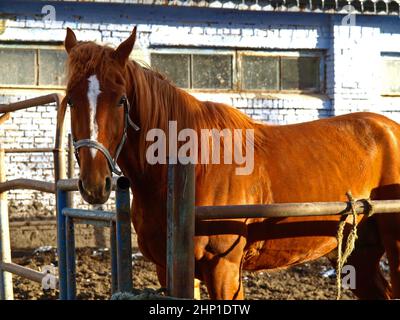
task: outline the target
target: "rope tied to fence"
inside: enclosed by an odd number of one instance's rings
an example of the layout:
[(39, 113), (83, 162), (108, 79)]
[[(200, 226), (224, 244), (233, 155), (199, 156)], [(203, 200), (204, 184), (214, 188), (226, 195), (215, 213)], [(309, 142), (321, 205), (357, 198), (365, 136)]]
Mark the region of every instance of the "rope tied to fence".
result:
[[(352, 219), (352, 228), (347, 238), (345, 247), (344, 252), (342, 247), (344, 230), (346, 223), (347, 215), (343, 215), (340, 221), (337, 233), (338, 250), (337, 265), (336, 271), (337, 293), (337, 300), (340, 300), (341, 296), (341, 290), (342, 286), (341, 281), (341, 273), (342, 269), (348, 258), (354, 250), (357, 237), (357, 213), (355, 205), (356, 201), (353, 197), (350, 190), (346, 194), (350, 203)], [(369, 217), (373, 212), (373, 208), (372, 204), (368, 201), (370, 207), (368, 215)]]

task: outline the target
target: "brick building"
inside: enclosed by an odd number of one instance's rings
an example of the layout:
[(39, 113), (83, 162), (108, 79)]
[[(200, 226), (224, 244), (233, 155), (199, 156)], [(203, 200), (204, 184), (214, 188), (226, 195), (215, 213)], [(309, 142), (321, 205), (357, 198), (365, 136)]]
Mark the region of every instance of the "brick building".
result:
[[(202, 99), (225, 102), (238, 108), (256, 119), (278, 124), (293, 123), (361, 110), (366, 110), (385, 114), (400, 121), (400, 34), (399, 1), (285, 0), (205, 0), (59, 1), (0, 1), (0, 104), (52, 92), (63, 92), (65, 55), (62, 44), (66, 27), (74, 28), (79, 40), (92, 40), (116, 46), (129, 35), (134, 25), (138, 25), (138, 38), (133, 57), (157, 68), (171, 77), (176, 84)], [(47, 106), (16, 113), (0, 129), (0, 142), (3, 147), (30, 146), (44, 147), (54, 142), (55, 108)], [(7, 157), (8, 178), (26, 176), (52, 181), (52, 156), (39, 155), (12, 155)], [(10, 197), (14, 205), (40, 203), (50, 208), (54, 203), (54, 198), (35, 192), (14, 192)]]

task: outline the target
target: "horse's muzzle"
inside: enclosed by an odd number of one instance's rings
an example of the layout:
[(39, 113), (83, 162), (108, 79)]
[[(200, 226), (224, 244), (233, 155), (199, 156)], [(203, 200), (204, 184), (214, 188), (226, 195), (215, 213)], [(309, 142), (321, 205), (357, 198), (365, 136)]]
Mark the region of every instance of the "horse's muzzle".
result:
[(84, 200), (91, 204), (104, 204), (108, 199), (110, 195), (112, 188), (112, 180), (110, 176), (107, 176), (102, 183), (97, 183), (92, 185), (83, 179), (79, 179), (78, 185), (80, 193)]

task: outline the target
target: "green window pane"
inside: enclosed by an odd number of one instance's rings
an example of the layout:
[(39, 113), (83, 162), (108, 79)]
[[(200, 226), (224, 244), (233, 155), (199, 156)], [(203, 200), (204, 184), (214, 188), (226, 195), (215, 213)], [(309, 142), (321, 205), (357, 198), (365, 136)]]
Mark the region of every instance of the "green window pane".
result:
[(23, 49), (0, 49), (0, 85), (35, 85), (35, 76), (36, 56), (35, 50)]
[(184, 88), (189, 88), (190, 84), (189, 77), (190, 55), (184, 54), (151, 54), (151, 64), (154, 69), (164, 74), (173, 82), (179, 87)]
[(65, 84), (65, 78), (66, 74), (65, 67), (65, 62), (67, 57), (66, 53), (62, 50), (39, 50), (39, 85), (50, 85), (61, 86)]
[(254, 56), (246, 55), (242, 57), (242, 89), (255, 90), (279, 90), (279, 57)]
[(281, 85), (281, 89), (286, 90), (317, 90), (319, 87), (319, 58), (315, 57), (281, 57), (281, 79), (282, 83)]
[(384, 94), (399, 94), (400, 92), (400, 59), (385, 59), (384, 61), (383, 72), (383, 83), (382, 85)]
[(193, 82), (192, 87), (198, 89), (232, 89), (232, 55), (193, 55), (193, 59), (192, 76)]

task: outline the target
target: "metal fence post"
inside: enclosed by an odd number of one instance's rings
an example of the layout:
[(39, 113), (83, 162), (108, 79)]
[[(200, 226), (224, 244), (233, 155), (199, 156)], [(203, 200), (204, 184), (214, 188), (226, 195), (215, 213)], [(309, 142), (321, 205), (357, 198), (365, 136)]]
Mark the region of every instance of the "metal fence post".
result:
[(68, 287), (67, 283), (66, 262), (66, 252), (67, 248), (66, 241), (66, 221), (65, 217), (62, 213), (63, 209), (67, 207), (67, 192), (64, 191), (57, 188), (57, 247), (58, 259), (59, 281), (59, 300), (67, 300), (67, 293)]
[(168, 164), (167, 214), (167, 282), (168, 294), (173, 297), (194, 299), (194, 249), (195, 215), (195, 169), (194, 164), (183, 165), (179, 163), (177, 164)]
[[(68, 156), (67, 160), (68, 166), (68, 170), (67, 177), (70, 179), (74, 178), (74, 168), (75, 162), (73, 144), (72, 134), (68, 134)], [(72, 208), (74, 203), (73, 198), (73, 192), (68, 192), (67, 195), (67, 206)]]
[(110, 245), (111, 267), (111, 290), (112, 294), (113, 294), (118, 291), (118, 264), (117, 253), (116, 224), (113, 220), (111, 223), (110, 221)]
[(130, 197), (129, 193), (130, 183), (126, 177), (120, 177), (117, 181), (116, 204), (116, 213), (117, 217), (116, 222), (117, 244), (117, 258), (118, 280), (118, 290), (121, 292), (132, 292), (132, 261), (131, 228), (130, 205)]
[[(10, 244), (9, 223), (8, 209), (7, 192), (2, 192), (4, 193), (0, 193), (0, 263), (3, 262), (7, 263), (11, 262), (11, 248)], [(13, 300), (13, 291), (12, 274), (8, 272), (2, 270), (0, 265), (0, 300)], [(0, 183), (6, 181), (5, 155), (5, 151), (2, 149), (0, 149)]]
[(67, 283), (68, 289), (67, 296), (68, 300), (76, 300), (76, 266), (75, 259), (76, 261), (75, 248), (74, 222), (72, 217), (65, 217), (66, 243), (66, 260)]

